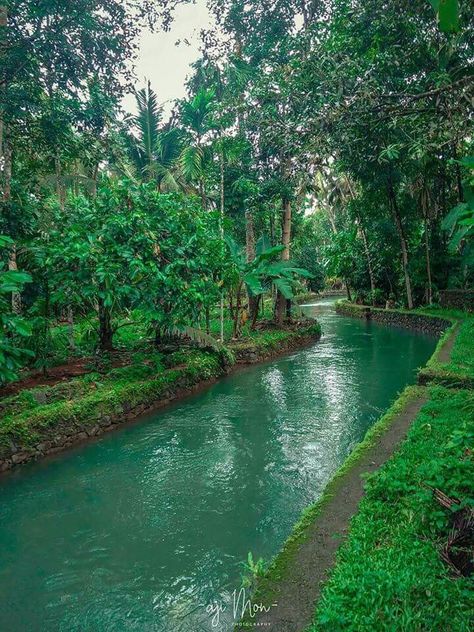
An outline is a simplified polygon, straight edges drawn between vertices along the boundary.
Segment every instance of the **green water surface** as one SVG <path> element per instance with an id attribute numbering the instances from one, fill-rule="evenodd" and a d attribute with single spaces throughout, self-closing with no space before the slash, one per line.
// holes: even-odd
<path id="1" fill-rule="evenodd" d="M 319 318 L 324 332 L 321 341 L 292 355 L 235 373 L 201 393 L 86 445 L 40 463 L 27 465 L 0 479 L 0 631 L 121 632 L 127 630 L 167 632 L 231 631 L 233 590 L 240 588 L 241 563 L 249 553 L 268 560 L 278 551 L 304 507 L 318 498 L 333 473 L 405 384 L 415 382 L 415 371 L 434 352 L 435 338 L 336 315 L 329 300 L 309 309 Z M 207 607 L 216 601 L 227 608 L 214 628 Z"/>

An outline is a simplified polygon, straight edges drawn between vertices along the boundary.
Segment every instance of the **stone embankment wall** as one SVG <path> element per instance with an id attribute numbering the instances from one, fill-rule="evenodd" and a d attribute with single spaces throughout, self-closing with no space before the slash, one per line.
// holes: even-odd
<path id="1" fill-rule="evenodd" d="M 340 301 L 336 306 L 336 310 L 339 314 L 362 318 L 408 329 L 437 336 L 441 336 L 448 328 L 452 326 L 452 322 L 446 319 L 428 315 L 388 309 L 389 310 L 357 305 L 344 301 Z"/>

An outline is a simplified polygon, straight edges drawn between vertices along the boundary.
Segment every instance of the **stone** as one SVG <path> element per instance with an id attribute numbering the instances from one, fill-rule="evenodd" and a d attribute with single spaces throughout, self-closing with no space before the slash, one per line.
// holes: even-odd
<path id="1" fill-rule="evenodd" d="M 29 453 L 25 452 L 20 452 L 13 455 L 12 456 L 12 461 L 14 464 L 18 464 L 23 462 L 25 461 L 30 457 Z"/>
<path id="2" fill-rule="evenodd" d="M 50 441 L 47 441 L 37 444 L 36 449 L 40 452 L 46 453 L 51 447 L 52 445 Z"/>

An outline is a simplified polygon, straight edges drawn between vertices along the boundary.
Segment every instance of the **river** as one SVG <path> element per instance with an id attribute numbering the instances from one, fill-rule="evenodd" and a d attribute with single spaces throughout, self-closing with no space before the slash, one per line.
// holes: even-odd
<path id="1" fill-rule="evenodd" d="M 0 479 L 0 626 L 1 632 L 102 632 L 141 631 L 168 632 L 231 631 L 231 593 L 239 588 L 243 562 L 250 550 L 255 558 L 269 559 L 280 549 L 303 508 L 318 498 L 333 473 L 404 386 L 415 381 L 416 368 L 424 364 L 435 349 L 436 338 L 334 314 L 332 299 L 305 309 L 320 320 L 324 334 L 318 343 L 280 359 L 236 372 L 195 395 L 95 441 L 42 462 L 26 465 Z M 215 628 L 206 609 L 212 603 L 222 603 L 226 608 Z"/>

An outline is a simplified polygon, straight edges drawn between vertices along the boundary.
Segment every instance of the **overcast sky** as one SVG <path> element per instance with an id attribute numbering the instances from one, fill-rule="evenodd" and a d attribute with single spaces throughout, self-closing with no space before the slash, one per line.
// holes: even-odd
<path id="1" fill-rule="evenodd" d="M 157 94 L 160 103 L 164 104 L 165 115 L 169 114 L 175 99 L 182 98 L 185 94 L 184 84 L 187 76 L 190 72 L 189 64 L 195 61 L 199 56 L 199 34 L 201 29 L 209 27 L 212 21 L 206 6 L 206 0 L 196 0 L 196 4 L 182 5 L 177 7 L 170 33 L 144 31 L 142 35 L 139 55 L 136 64 L 136 75 L 138 79 L 138 88 L 145 86 L 145 78 L 150 80 L 153 89 Z M 127 95 L 124 100 L 124 108 L 130 112 L 135 112 L 135 99 L 133 95 Z M 175 46 L 176 40 L 181 40 L 180 46 Z M 184 43 L 185 39 L 189 40 L 189 46 Z"/>

